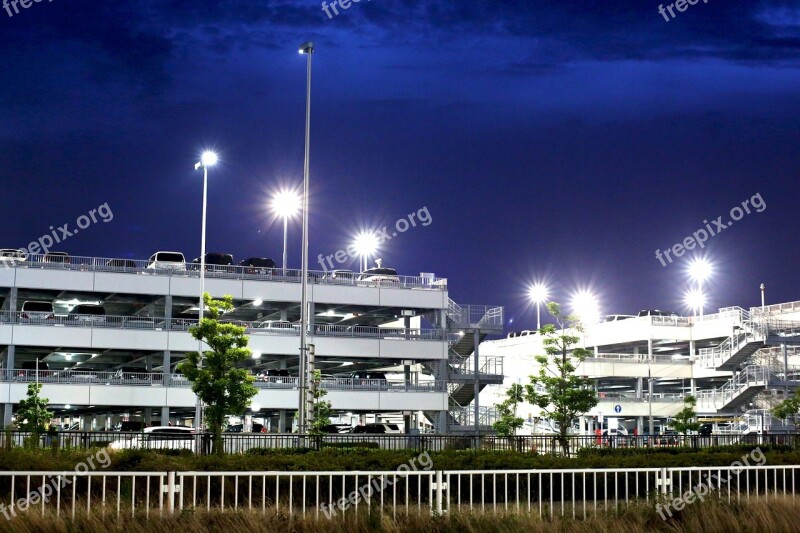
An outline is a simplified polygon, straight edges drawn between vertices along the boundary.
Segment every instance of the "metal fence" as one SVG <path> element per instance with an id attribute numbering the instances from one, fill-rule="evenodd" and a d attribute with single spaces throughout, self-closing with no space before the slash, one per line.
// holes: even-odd
<path id="1" fill-rule="evenodd" d="M 148 260 L 139 260 L 72 256 L 64 258 L 39 254 L 30 254 L 18 259 L 3 258 L 0 262 L 0 267 L 93 272 L 101 272 L 178 277 L 199 277 L 201 266 L 191 263 L 176 263 L 167 268 L 162 268 Z M 389 276 L 388 279 L 354 273 L 352 277 L 333 277 L 330 272 L 308 270 L 308 281 L 313 284 L 346 285 L 370 287 L 421 289 L 447 291 L 447 280 L 430 275 L 422 276 Z M 259 267 L 207 265 L 204 277 L 243 280 L 260 280 L 293 283 L 300 283 L 302 276 L 300 269 L 287 269 Z"/>
<path id="2" fill-rule="evenodd" d="M 244 453 L 254 449 L 296 449 L 301 448 L 322 449 L 328 447 L 364 447 L 394 450 L 409 450 L 417 452 L 454 450 L 473 451 L 506 451 L 558 455 L 574 455 L 583 450 L 666 448 L 700 449 L 712 447 L 737 446 L 783 446 L 800 450 L 800 433 L 739 435 L 733 434 L 703 436 L 699 435 L 585 436 L 568 436 L 566 450 L 556 435 L 507 437 L 462 435 L 402 434 L 337 434 L 315 435 L 262 433 L 226 433 L 222 435 L 224 452 L 234 454 Z M 211 448 L 211 434 L 190 432 L 168 435 L 155 433 L 104 431 L 65 431 L 37 435 L 38 445 L 85 449 L 107 445 L 117 449 L 183 449 L 196 453 L 207 454 Z M 33 433 L 22 431 L 0 432 L 0 447 L 23 446 L 30 442 Z"/>
<path id="3" fill-rule="evenodd" d="M 800 465 L 775 466 L 765 465 L 620 469 L 432 470 L 433 463 L 419 459 L 419 464 L 403 465 L 397 471 L 355 472 L 106 472 L 99 471 L 53 472 L 0 472 L 0 501 L 7 503 L 2 512 L 15 516 L 20 513 L 53 513 L 74 518 L 77 510 L 99 514 L 157 517 L 177 511 L 198 510 L 223 512 L 238 511 L 312 517 L 320 520 L 358 513 L 360 509 L 376 510 L 393 517 L 399 514 L 420 513 L 442 514 L 461 511 L 538 513 L 541 517 L 561 516 L 584 517 L 593 512 L 614 510 L 633 504 L 659 504 L 683 495 L 685 490 L 704 491 L 704 497 L 730 502 L 756 498 L 771 499 L 796 497 Z"/>

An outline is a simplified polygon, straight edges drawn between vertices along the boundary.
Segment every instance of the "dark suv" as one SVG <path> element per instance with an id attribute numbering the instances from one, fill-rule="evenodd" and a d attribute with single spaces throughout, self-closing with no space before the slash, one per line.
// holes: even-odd
<path id="1" fill-rule="evenodd" d="M 244 273 L 254 275 L 271 275 L 276 267 L 274 260 L 267 258 L 251 257 L 240 262 L 239 266 L 243 267 Z"/>
<path id="2" fill-rule="evenodd" d="M 359 371 L 351 373 L 350 378 L 353 382 L 353 384 L 365 388 L 385 390 L 388 389 L 388 381 L 385 373 L 373 371 Z"/>
<path id="3" fill-rule="evenodd" d="M 205 270 L 208 272 L 231 272 L 234 270 L 233 266 L 233 255 L 224 253 L 207 253 L 205 256 Z M 192 261 L 191 268 L 193 270 L 199 270 L 200 268 L 201 258 L 196 258 Z"/>

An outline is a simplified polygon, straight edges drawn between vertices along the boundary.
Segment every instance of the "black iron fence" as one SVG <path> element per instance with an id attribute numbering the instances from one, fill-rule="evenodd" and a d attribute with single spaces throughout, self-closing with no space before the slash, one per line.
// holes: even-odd
<path id="1" fill-rule="evenodd" d="M 662 448 L 681 448 L 698 449 L 723 446 L 784 446 L 800 450 L 800 434 L 701 435 L 569 436 L 563 444 L 557 436 L 522 436 L 510 437 L 488 436 L 377 434 L 346 434 L 312 435 L 256 433 L 223 433 L 223 446 L 226 453 L 244 453 L 256 449 L 283 449 L 343 447 L 358 447 L 379 449 L 412 450 L 417 452 L 455 450 L 487 450 L 560 455 L 567 453 L 572 455 L 582 450 Z M 197 433 L 189 428 L 170 428 L 170 432 L 136 432 L 70 431 L 35 434 L 23 431 L 7 431 L 0 433 L 0 449 L 25 446 L 37 446 L 86 449 L 94 447 L 107 447 L 118 450 L 128 449 L 184 450 L 202 454 L 211 453 L 211 433 Z"/>

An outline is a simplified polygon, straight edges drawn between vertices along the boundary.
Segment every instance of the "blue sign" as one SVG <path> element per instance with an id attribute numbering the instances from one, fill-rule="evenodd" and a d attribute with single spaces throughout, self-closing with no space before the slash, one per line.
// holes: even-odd
<path id="1" fill-rule="evenodd" d="M 616 405 L 614 408 L 615 413 L 621 413 L 622 409 L 622 406 L 620 405 Z"/>

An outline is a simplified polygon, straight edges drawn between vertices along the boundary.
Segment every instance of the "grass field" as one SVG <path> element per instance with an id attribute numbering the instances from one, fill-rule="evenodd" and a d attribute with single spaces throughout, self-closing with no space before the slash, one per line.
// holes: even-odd
<path id="1" fill-rule="evenodd" d="M 559 517 L 545 518 L 524 513 L 472 514 L 463 513 L 437 517 L 425 514 L 399 515 L 395 521 L 390 515 L 375 513 L 348 514 L 344 519 L 305 518 L 243 512 L 207 513 L 184 512 L 168 518 L 123 516 L 119 521 L 114 517 L 86 516 L 78 513 L 73 523 L 67 515 L 59 519 L 52 515 L 22 514 L 0 525 L 0 530 L 11 532 L 111 532 L 115 531 L 138 532 L 188 533 L 210 531 L 230 531 L 333 532 L 352 533 L 380 531 L 385 532 L 537 532 L 542 531 L 639 533 L 644 531 L 725 533 L 737 531 L 794 532 L 800 523 L 800 500 L 771 498 L 767 501 L 755 501 L 731 504 L 711 500 L 690 506 L 673 518 L 663 521 L 652 506 L 635 505 L 616 512 L 598 513 L 583 520 Z"/>

